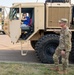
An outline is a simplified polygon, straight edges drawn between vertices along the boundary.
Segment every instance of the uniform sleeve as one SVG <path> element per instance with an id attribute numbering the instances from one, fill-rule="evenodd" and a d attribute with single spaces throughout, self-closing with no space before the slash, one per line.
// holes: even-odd
<path id="1" fill-rule="evenodd" d="M 60 34 L 61 31 L 56 31 L 54 30 L 55 33 Z"/>
<path id="2" fill-rule="evenodd" d="M 55 33 L 60 34 L 60 31 L 54 31 Z"/>
<path id="3" fill-rule="evenodd" d="M 65 38 L 64 36 L 65 42 L 65 50 L 67 51 L 71 51 L 71 32 L 72 31 L 69 30 L 65 31 Z"/>

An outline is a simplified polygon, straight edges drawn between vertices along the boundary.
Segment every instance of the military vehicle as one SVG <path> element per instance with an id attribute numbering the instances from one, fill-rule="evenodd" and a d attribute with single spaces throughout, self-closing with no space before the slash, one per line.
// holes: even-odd
<path id="1" fill-rule="evenodd" d="M 3 22 L 5 18 L 5 7 L 4 6 L 0 6 L 0 33 L 1 31 L 4 35 L 5 33 L 3 30 Z"/>
<path id="2" fill-rule="evenodd" d="M 52 2 L 52 0 L 51 1 L 47 1 L 44 3 L 37 3 L 39 2 L 33 3 L 13 3 L 12 7 L 10 8 L 10 12 L 7 18 L 6 19 L 5 21 L 4 19 L 4 24 L 3 28 L 5 33 L 11 38 L 11 42 L 14 43 L 18 43 L 20 41 L 24 41 L 22 42 L 29 41 L 30 41 L 31 45 L 34 49 L 36 53 L 36 55 L 41 62 L 44 63 L 53 63 L 53 55 L 57 46 L 58 46 L 59 42 L 59 34 L 58 34 L 53 31 L 60 31 L 60 27 L 58 23 L 58 20 L 62 18 L 64 18 L 68 19 L 68 27 L 69 25 L 71 32 L 72 30 L 72 49 L 70 53 L 70 58 L 68 59 L 72 62 L 74 62 L 74 6 L 72 5 L 71 4 L 69 0 L 68 0 L 64 2 Z M 21 24 L 22 14 L 24 13 L 28 13 L 30 17 L 31 21 L 31 25 L 30 26 L 23 29 L 23 30 L 20 28 Z M 24 38 L 21 38 L 22 32 L 24 32 Z"/>

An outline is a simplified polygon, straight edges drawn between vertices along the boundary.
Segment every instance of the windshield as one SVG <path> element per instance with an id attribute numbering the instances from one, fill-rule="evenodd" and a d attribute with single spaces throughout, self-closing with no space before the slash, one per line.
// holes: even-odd
<path id="1" fill-rule="evenodd" d="M 18 17 L 18 14 L 16 9 L 15 8 L 11 8 L 10 11 L 9 15 L 9 19 L 12 20 L 16 19 L 17 21 Z"/>

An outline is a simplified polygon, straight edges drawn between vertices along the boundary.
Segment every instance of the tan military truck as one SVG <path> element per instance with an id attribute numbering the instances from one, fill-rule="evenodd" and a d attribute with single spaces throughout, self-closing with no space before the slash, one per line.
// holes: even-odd
<path id="1" fill-rule="evenodd" d="M 36 55 L 41 62 L 46 63 L 53 63 L 53 55 L 57 46 L 58 46 L 59 40 L 59 34 L 57 34 L 53 31 L 60 31 L 60 27 L 58 23 L 58 20 L 62 18 L 67 18 L 68 20 L 68 27 L 69 25 L 71 32 L 72 30 L 72 36 L 73 34 L 72 39 L 73 45 L 74 45 L 74 34 L 73 36 L 74 32 L 74 18 L 73 20 L 74 16 L 73 17 L 74 13 L 74 7 L 69 3 L 71 2 L 57 2 L 59 3 L 55 2 L 48 2 L 44 3 L 14 3 L 10 9 L 10 11 L 9 15 L 6 19 L 5 21 L 4 19 L 4 24 L 3 28 L 6 34 L 11 38 L 11 42 L 14 43 L 18 43 L 20 41 L 25 41 L 29 40 L 30 41 L 33 48 L 35 49 Z M 24 13 L 28 13 L 30 17 L 31 21 L 32 20 L 31 24 L 28 28 L 24 28 L 24 30 L 21 30 L 20 25 L 21 27 L 21 21 L 23 12 Z M 71 52 L 70 57 L 70 61 L 74 62 L 74 46 L 73 46 Z M 22 32 L 24 33 L 24 38 L 21 38 Z"/>
<path id="2" fill-rule="evenodd" d="M 6 33 L 3 31 L 3 23 L 5 16 L 5 7 L 4 6 L 0 6 L 0 32 L 4 34 Z"/>

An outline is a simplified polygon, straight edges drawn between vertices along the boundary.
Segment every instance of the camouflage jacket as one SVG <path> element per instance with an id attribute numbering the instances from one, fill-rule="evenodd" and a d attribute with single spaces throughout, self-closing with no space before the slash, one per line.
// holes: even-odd
<path id="1" fill-rule="evenodd" d="M 71 43 L 71 34 L 72 36 L 71 32 L 68 27 L 64 29 L 63 27 L 60 32 L 60 33 L 59 46 L 62 48 L 60 49 L 65 49 L 66 51 L 70 51 L 71 49 L 72 44 Z"/>

